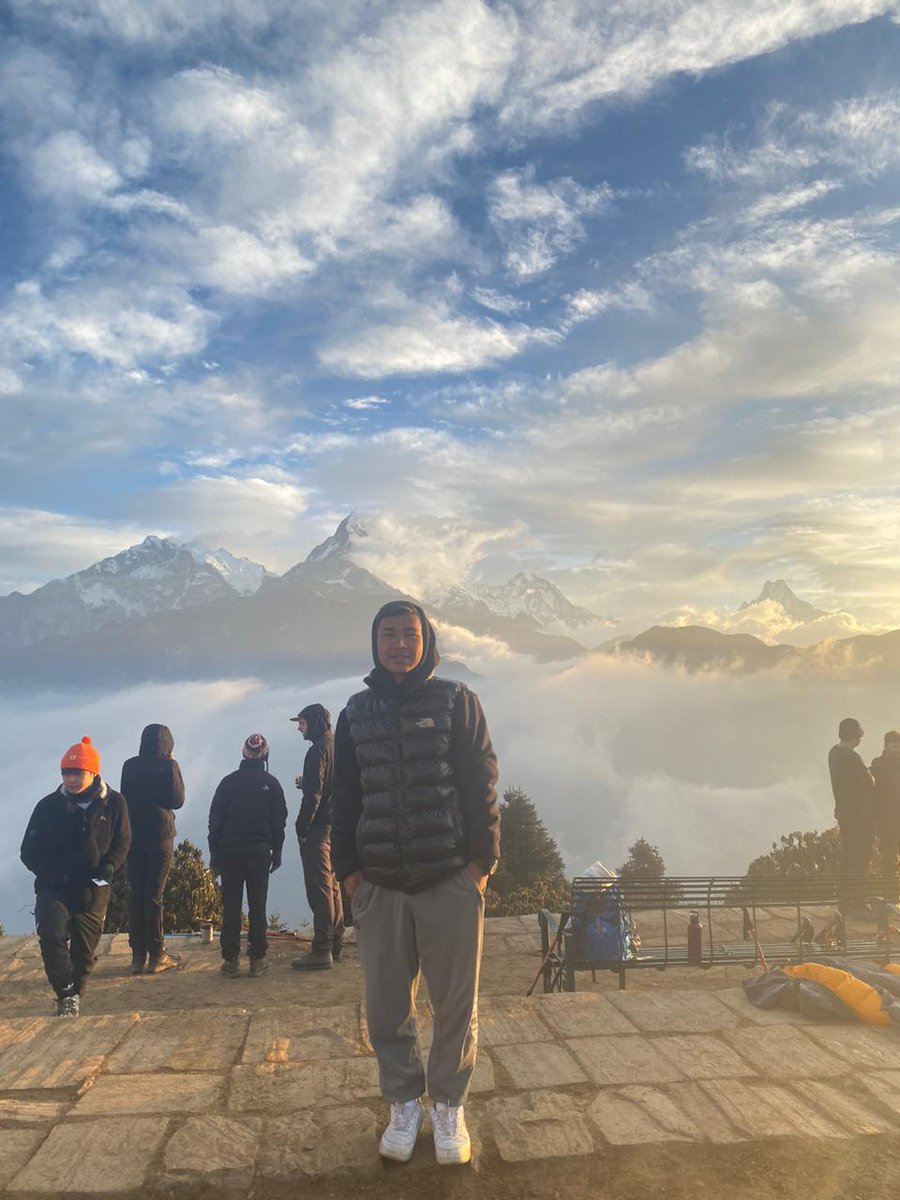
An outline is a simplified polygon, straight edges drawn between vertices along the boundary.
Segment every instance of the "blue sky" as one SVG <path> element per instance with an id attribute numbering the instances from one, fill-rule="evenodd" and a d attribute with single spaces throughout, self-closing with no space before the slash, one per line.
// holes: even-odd
<path id="1" fill-rule="evenodd" d="M 822 608 L 848 610 L 835 632 L 900 624 L 896 451 L 900 341 L 897 228 L 900 221 L 900 9 L 874 0 L 774 0 L 607 4 L 293 4 L 285 0 L 211 0 L 196 11 L 176 0 L 8 0 L 0 50 L 0 401 L 3 407 L 0 589 L 30 588 L 155 532 L 205 540 L 285 570 L 353 508 L 369 515 L 388 578 L 420 590 L 476 572 L 494 582 L 522 566 L 551 576 L 577 601 L 632 624 L 665 617 L 735 627 L 728 613 L 769 577 L 784 576 Z"/>

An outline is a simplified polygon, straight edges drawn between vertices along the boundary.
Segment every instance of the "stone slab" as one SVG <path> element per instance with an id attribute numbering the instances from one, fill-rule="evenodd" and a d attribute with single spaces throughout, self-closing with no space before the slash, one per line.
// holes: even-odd
<path id="1" fill-rule="evenodd" d="M 848 1136 L 840 1127 L 806 1103 L 798 1093 L 788 1088 L 768 1084 L 754 1085 L 741 1080 L 701 1081 L 697 1084 L 742 1136 L 751 1139 L 778 1136 L 797 1136 L 826 1138 Z"/>
<path id="2" fill-rule="evenodd" d="M 222 1098 L 226 1077 L 222 1075 L 182 1074 L 134 1074 L 125 1076 L 104 1075 L 81 1097 L 73 1110 L 74 1116 L 152 1113 L 191 1113 L 204 1112 L 218 1105 Z"/>
<path id="3" fill-rule="evenodd" d="M 764 1077 L 775 1079 L 811 1078 L 844 1074 L 848 1069 L 847 1063 L 829 1052 L 811 1038 L 805 1030 L 789 1026 L 771 1026 L 726 1031 L 723 1036 L 732 1048 Z"/>
<path id="4" fill-rule="evenodd" d="M 488 1046 L 552 1040 L 551 1032 L 538 1016 L 533 1002 L 517 997 L 492 996 L 482 998 L 479 1003 L 478 1023 L 480 1044 Z"/>
<path id="5" fill-rule="evenodd" d="M 858 1077 L 859 1085 L 870 1095 L 900 1117 L 900 1071 L 894 1070 L 886 1070 L 863 1074 Z"/>
<path id="6" fill-rule="evenodd" d="M 562 1038 L 574 1038 L 636 1033 L 637 1029 L 605 996 L 591 992 L 555 993 L 537 997 L 534 1002 L 535 1010 L 549 1027 L 555 1036 Z"/>
<path id="7" fill-rule="evenodd" d="M 371 1053 L 361 1018 L 359 1005 L 336 1005 L 331 1007 L 297 1007 L 266 1010 L 253 1015 L 241 1057 L 241 1064 L 281 1063 L 324 1060 L 339 1057 L 352 1057 Z"/>
<path id="8" fill-rule="evenodd" d="M 829 1052 L 856 1068 L 900 1069 L 900 1038 L 894 1027 L 863 1027 L 842 1024 L 807 1028 L 805 1032 Z"/>
<path id="9" fill-rule="evenodd" d="M 248 1015 L 211 1013 L 201 1010 L 148 1015 L 142 1018 L 131 1028 L 108 1062 L 106 1068 L 112 1074 L 148 1073 L 167 1070 L 185 1072 L 224 1072 L 236 1062 L 246 1033 L 249 1019 Z"/>
<path id="10" fill-rule="evenodd" d="M 8 1019 L 0 1022 L 0 1051 L 8 1046 L 20 1041 L 32 1039 L 40 1031 L 50 1026 L 52 1018 L 30 1017 Z"/>
<path id="11" fill-rule="evenodd" d="M 69 1101 L 45 1101 L 13 1098 L 0 1098 L 0 1124 L 24 1126 L 35 1125 L 43 1125 L 60 1119 L 71 1106 Z"/>
<path id="12" fill-rule="evenodd" d="M 51 1089 L 83 1086 L 96 1076 L 108 1055 L 112 1053 L 130 1027 L 137 1019 L 136 1013 L 110 1016 L 84 1017 L 74 1021 L 49 1021 L 36 1028 L 34 1034 L 20 1038 L 0 1053 L 0 1090 Z"/>
<path id="13" fill-rule="evenodd" d="M 45 1136 L 45 1131 L 34 1129 L 1 1129 L 0 1134 L 0 1188 L 4 1188 L 27 1164 Z"/>
<path id="14" fill-rule="evenodd" d="M 654 1039 L 653 1046 L 674 1064 L 686 1079 L 735 1078 L 757 1075 L 754 1068 L 742 1060 L 736 1052 L 718 1036 L 699 1034 L 695 1035 L 673 1035 Z"/>
<path id="15" fill-rule="evenodd" d="M 807 1025 L 809 1021 L 796 1012 L 782 1008 L 762 1009 L 750 1004 L 742 987 L 719 990 L 714 993 L 715 997 L 732 1009 L 743 1022 L 758 1025 L 785 1024 L 800 1024 Z"/>
<path id="16" fill-rule="evenodd" d="M 305 1111 L 289 1116 L 265 1120 L 258 1160 L 258 1176 L 268 1181 L 285 1181 L 349 1170 L 379 1171 L 381 1162 L 378 1152 L 378 1132 L 374 1113 L 365 1107 L 343 1105 L 318 1111 Z"/>
<path id="17" fill-rule="evenodd" d="M 851 1134 L 872 1134 L 896 1131 L 898 1123 L 877 1113 L 871 1096 L 856 1097 L 842 1082 L 835 1083 L 818 1080 L 808 1080 L 795 1086 L 794 1090 L 799 1092 L 804 1101 L 813 1104 L 835 1123 Z"/>
<path id="18" fill-rule="evenodd" d="M 573 1098 L 566 1094 L 547 1090 L 502 1097 L 489 1103 L 488 1123 L 501 1158 L 509 1163 L 547 1158 L 576 1156 L 594 1153 L 594 1141 L 588 1125 Z"/>
<path id="19" fill-rule="evenodd" d="M 513 1045 L 504 1045 L 494 1048 L 493 1054 L 512 1082 L 513 1087 L 523 1089 L 535 1089 L 587 1082 L 587 1076 L 565 1047 L 552 1042 L 535 1042 Z"/>
<path id="20" fill-rule="evenodd" d="M 231 1112 L 255 1111 L 271 1114 L 280 1114 L 306 1108 L 334 1105 L 380 1096 L 377 1062 L 372 1057 L 339 1059 L 309 1063 L 265 1064 L 254 1066 L 237 1066 L 231 1073 L 228 1108 Z"/>
<path id="21" fill-rule="evenodd" d="M 259 1119 L 245 1118 L 239 1121 L 225 1116 L 191 1117 L 170 1139 L 165 1150 L 163 1162 L 163 1180 L 167 1184 L 192 1186 L 205 1185 L 217 1189 L 225 1188 L 244 1189 L 249 1188 L 254 1175 L 259 1136 Z"/>
<path id="22" fill-rule="evenodd" d="M 586 1109 L 586 1118 L 592 1123 L 600 1137 L 614 1145 L 623 1145 L 678 1141 L 698 1142 L 704 1140 L 702 1132 L 673 1096 L 660 1088 L 637 1085 L 623 1088 L 604 1089 Z"/>
<path id="23" fill-rule="evenodd" d="M 714 993 L 694 992 L 624 992 L 610 992 L 608 1000 L 641 1031 L 648 1033 L 706 1033 L 735 1028 L 741 1023 L 738 1015 L 718 999 Z"/>
<path id="24" fill-rule="evenodd" d="M 9 1185 L 9 1191 L 48 1194 L 71 1192 L 91 1195 L 130 1192 L 144 1185 L 150 1166 L 167 1132 L 168 1120 L 160 1116 L 114 1117 L 84 1122 L 66 1122 L 55 1127 L 30 1161 Z"/>
<path id="25" fill-rule="evenodd" d="M 656 1048 L 656 1044 L 644 1038 L 635 1036 L 618 1036 L 566 1040 L 566 1044 L 592 1082 L 605 1085 L 614 1085 L 673 1082 L 683 1079 L 682 1071 Z"/>

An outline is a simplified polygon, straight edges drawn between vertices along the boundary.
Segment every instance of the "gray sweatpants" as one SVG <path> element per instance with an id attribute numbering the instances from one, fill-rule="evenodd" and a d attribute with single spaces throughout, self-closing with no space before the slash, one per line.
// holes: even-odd
<path id="1" fill-rule="evenodd" d="M 433 1041 L 428 1060 L 427 1090 L 432 1100 L 455 1105 L 463 1104 L 475 1065 L 477 1041 L 477 997 L 483 938 L 484 899 L 466 868 L 428 890 L 413 895 L 363 882 L 351 901 L 365 981 L 366 1008 L 369 1036 L 379 1062 L 382 1095 L 391 1103 L 412 1100 L 426 1093 L 426 1081 L 416 1036 L 416 996 L 421 972 L 425 975 L 434 1014 Z"/>

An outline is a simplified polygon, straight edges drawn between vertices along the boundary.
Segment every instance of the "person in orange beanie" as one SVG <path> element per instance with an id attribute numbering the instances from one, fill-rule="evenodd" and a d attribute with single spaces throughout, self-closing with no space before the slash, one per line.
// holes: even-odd
<path id="1" fill-rule="evenodd" d="M 53 1016 L 77 1017 L 80 1010 L 80 997 L 96 959 L 95 952 L 104 923 L 112 878 L 125 861 L 132 837 L 125 799 L 105 783 L 100 774 L 100 755 L 88 736 L 65 751 L 60 764 L 63 784 L 39 801 L 28 822 L 21 849 L 21 860 L 35 876 L 35 916 L 44 968 L 57 997 Z"/>

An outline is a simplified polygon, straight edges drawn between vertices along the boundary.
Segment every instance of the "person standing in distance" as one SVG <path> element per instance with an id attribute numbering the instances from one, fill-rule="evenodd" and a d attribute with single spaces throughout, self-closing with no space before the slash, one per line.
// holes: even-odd
<path id="1" fill-rule="evenodd" d="M 858 878 L 866 874 L 871 856 L 875 833 L 873 806 L 874 779 L 856 749 L 865 735 L 860 722 L 849 716 L 841 721 L 839 727 L 839 742 L 829 750 L 828 761 L 835 806 L 834 814 L 839 826 L 842 846 L 841 859 L 841 876 Z M 872 916 L 862 905 L 862 898 L 851 885 L 844 885 L 840 906 L 843 914 L 865 919 Z"/>
<path id="2" fill-rule="evenodd" d="M 331 849 L 332 796 L 334 741 L 329 710 L 316 703 L 303 708 L 291 721 L 296 722 L 298 731 L 310 744 L 304 760 L 303 774 L 294 781 L 303 794 L 296 825 L 307 898 L 313 917 L 314 935 L 309 953 L 291 962 L 294 969 L 329 969 L 342 958 L 344 929 L 341 893 L 332 868 Z"/>
<path id="3" fill-rule="evenodd" d="M 390 1118 L 378 1148 L 383 1157 L 405 1162 L 411 1158 L 423 1118 L 421 1099 L 426 1090 L 431 1097 L 435 1151 L 439 1164 L 467 1163 L 472 1153 L 463 1108 L 475 1063 L 477 1042 L 477 997 L 483 936 L 484 890 L 500 856 L 496 758 L 480 701 L 464 684 L 434 677 L 439 658 L 434 631 L 423 609 L 410 602 L 395 600 L 376 613 L 372 629 L 373 670 L 365 679 L 366 689 L 352 696 L 336 724 L 332 846 L 335 871 L 350 895 L 364 975 L 369 1036 L 379 1061 L 381 1092 L 390 1103 Z M 425 976 L 434 1013 L 433 1040 L 425 1076 L 416 1036 L 415 1013 L 420 972 Z"/>
<path id="4" fill-rule="evenodd" d="M 128 857 L 128 875 L 131 891 L 129 914 L 129 942 L 132 952 L 131 974 L 138 975 L 146 971 L 153 974 L 178 966 L 180 959 L 166 952 L 164 941 L 163 895 L 172 862 L 176 829 L 173 812 L 183 806 L 185 797 L 183 780 L 179 765 L 172 756 L 174 740 L 169 729 L 162 724 L 149 724 L 142 732 L 138 756 L 127 759 L 123 766 L 120 789 L 127 803 L 132 831 L 132 842 Z"/>
<path id="5" fill-rule="evenodd" d="M 21 861 L 35 876 L 35 916 L 44 968 L 57 997 L 54 1017 L 78 1017 L 85 984 L 96 960 L 95 952 L 103 927 L 109 900 L 111 879 L 127 858 L 131 837 L 127 807 L 122 796 L 108 787 L 100 775 L 100 756 L 88 736 L 65 751 L 61 761 L 62 785 L 38 802 L 27 825 L 21 849 Z"/>
<path id="6" fill-rule="evenodd" d="M 287 815 L 285 798 L 279 781 L 268 772 L 269 745 L 264 735 L 255 732 L 244 741 L 239 769 L 223 778 L 215 792 L 209 814 L 208 838 L 211 873 L 221 876 L 223 915 L 220 939 L 223 976 L 234 978 L 240 976 L 241 909 L 246 886 L 249 925 L 248 940 L 251 977 L 260 977 L 267 969 L 267 900 L 269 875 L 280 867 Z"/>
<path id="7" fill-rule="evenodd" d="M 900 844 L 900 731 L 892 730 L 884 734 L 883 753 L 872 761 L 871 772 L 874 780 L 873 803 L 875 825 L 883 874 L 892 880 L 896 877 Z"/>

